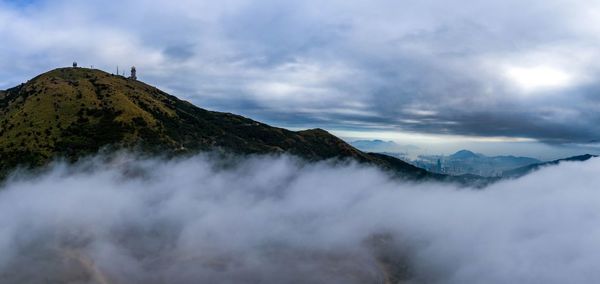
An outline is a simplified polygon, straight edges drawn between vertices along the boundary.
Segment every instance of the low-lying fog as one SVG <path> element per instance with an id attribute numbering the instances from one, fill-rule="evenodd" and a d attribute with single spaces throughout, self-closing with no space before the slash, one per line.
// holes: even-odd
<path id="1" fill-rule="evenodd" d="M 102 156 L 71 166 L 58 163 L 45 173 L 32 176 L 17 174 L 0 189 L 0 283 L 392 283 L 587 283 L 600 281 L 600 159 L 549 167 L 520 179 L 497 183 L 483 190 L 459 189 L 450 185 L 430 183 L 416 184 L 393 180 L 378 170 L 350 163 L 328 163 L 304 164 L 291 157 L 255 157 L 237 161 L 205 155 L 179 160 L 145 159 L 126 155 L 108 162 Z"/>

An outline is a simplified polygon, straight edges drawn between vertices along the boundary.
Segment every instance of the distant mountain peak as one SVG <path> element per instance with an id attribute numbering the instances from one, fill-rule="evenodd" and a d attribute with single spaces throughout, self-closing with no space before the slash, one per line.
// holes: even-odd
<path id="1" fill-rule="evenodd" d="M 481 157 L 481 155 L 468 150 L 462 149 L 464 150 L 460 150 L 450 156 L 451 158 L 455 159 L 459 159 L 476 158 Z"/>
<path id="2" fill-rule="evenodd" d="M 379 139 L 374 139 L 372 140 L 357 140 L 350 142 L 351 145 L 363 151 L 374 152 L 402 152 L 412 150 L 416 150 L 420 148 L 413 145 L 400 145 L 393 141 L 389 140 L 387 141 Z"/>

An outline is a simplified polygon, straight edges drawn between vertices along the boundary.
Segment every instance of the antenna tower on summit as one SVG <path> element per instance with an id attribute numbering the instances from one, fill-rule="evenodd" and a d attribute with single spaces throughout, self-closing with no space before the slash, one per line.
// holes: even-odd
<path id="1" fill-rule="evenodd" d="M 131 66 L 131 74 L 129 78 L 133 80 L 137 80 L 136 69 L 134 65 L 132 68 Z"/>

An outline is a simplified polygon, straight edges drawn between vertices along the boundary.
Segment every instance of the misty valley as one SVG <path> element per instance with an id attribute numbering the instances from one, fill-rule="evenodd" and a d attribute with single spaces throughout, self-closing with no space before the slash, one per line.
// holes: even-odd
<path id="1" fill-rule="evenodd" d="M 417 162 L 370 145 L 371 141 L 353 142 L 358 148 L 322 129 L 293 131 L 264 124 L 239 115 L 204 110 L 131 77 L 75 66 L 55 69 L 0 93 L 0 146 L 0 283 L 88 283 L 93 284 L 150 283 L 525 283 L 530 282 L 561 283 L 579 277 L 582 282 L 600 277 L 595 269 L 595 225 L 600 217 L 594 210 L 600 203 L 600 196 L 595 191 L 599 161 L 592 154 L 548 162 L 513 156 L 490 157 L 464 150 L 449 156 L 421 156 Z"/>
<path id="2" fill-rule="evenodd" d="M 171 160 L 144 158 L 137 155 L 121 153 L 117 155 L 88 157 L 72 165 L 57 162 L 40 172 L 17 171 L 4 183 L 0 192 L 1 253 L 0 276 L 4 283 L 363 283 L 504 283 L 585 281 L 599 276 L 594 268 L 599 254 L 593 248 L 598 233 L 594 226 L 600 216 L 594 213 L 600 201 L 596 187 L 600 162 L 596 159 L 583 162 L 568 162 L 545 168 L 522 178 L 495 183 L 483 189 L 466 188 L 439 182 L 409 182 L 400 180 L 376 168 L 352 162 L 327 161 L 311 163 L 287 155 L 240 157 L 205 154 Z"/>
<path id="3" fill-rule="evenodd" d="M 531 284 L 600 284 L 600 75 L 600 0 L 447 0 L 405 1 L 165 0 L 0 0 L 0 284 Z"/>

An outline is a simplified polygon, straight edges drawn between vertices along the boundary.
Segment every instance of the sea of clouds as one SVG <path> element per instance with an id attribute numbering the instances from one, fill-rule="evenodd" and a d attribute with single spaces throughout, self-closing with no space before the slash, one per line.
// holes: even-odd
<path id="1" fill-rule="evenodd" d="M 93 157 L 73 165 L 57 162 L 46 171 L 37 174 L 15 173 L 0 189 L 0 283 L 7 283 L 395 283 L 591 283 L 600 281 L 600 159 L 562 164 L 544 169 L 516 180 L 502 181 L 480 190 L 437 183 L 417 183 L 395 180 L 379 170 L 352 163 L 326 162 L 308 164 L 289 156 L 259 156 L 234 159 L 205 154 L 182 159 L 168 160 L 123 154 L 116 157 Z"/>

